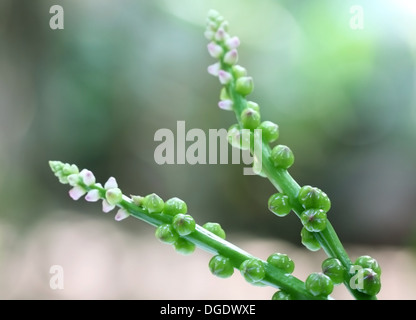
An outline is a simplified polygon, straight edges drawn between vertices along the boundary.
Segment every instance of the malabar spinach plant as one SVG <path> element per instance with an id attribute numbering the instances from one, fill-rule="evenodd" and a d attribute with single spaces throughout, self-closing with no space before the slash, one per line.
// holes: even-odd
<path id="1" fill-rule="evenodd" d="M 375 299 L 381 288 L 381 270 L 376 260 L 368 256 L 361 256 L 355 262 L 351 261 L 328 218 L 331 203 L 326 193 L 316 187 L 306 185 L 301 187 L 292 177 L 287 170 L 294 164 L 294 156 L 290 148 L 279 144 L 272 146 L 279 137 L 279 126 L 271 121 L 261 121 L 260 109 L 258 104 L 245 98 L 253 91 L 253 79 L 249 76 L 245 68 L 237 64 L 238 56 L 239 38 L 228 34 L 228 23 L 218 12 L 211 10 L 208 15 L 205 37 L 209 40 L 208 53 L 218 61 L 208 67 L 208 72 L 219 79 L 222 88 L 218 105 L 221 109 L 233 111 L 236 115 L 237 123 L 231 126 L 228 132 L 228 140 L 233 146 L 250 151 L 253 155 L 253 172 L 269 179 L 277 191 L 268 199 L 268 209 L 278 217 L 284 217 L 293 211 L 298 217 L 303 226 L 300 236 L 302 244 L 311 251 L 324 250 L 328 258 L 322 262 L 322 271 L 311 273 L 304 282 L 292 275 L 295 265 L 288 255 L 283 253 L 272 253 L 266 261 L 254 256 L 225 240 L 226 236 L 219 223 L 210 222 L 200 226 L 188 212 L 187 203 L 176 197 L 164 201 L 155 193 L 144 196 L 127 196 L 123 194 L 114 177 L 110 177 L 103 185 L 97 182 L 92 172 L 85 169 L 80 171 L 76 165 L 50 160 L 50 167 L 61 183 L 73 186 L 69 193 L 72 199 L 77 200 L 83 197 L 90 202 L 102 201 L 102 210 L 107 213 L 118 207 L 115 220 L 119 221 L 131 216 L 142 220 L 156 227 L 155 235 L 161 242 L 172 245 L 179 253 L 190 254 L 198 247 L 213 254 L 208 266 L 213 275 L 223 278 L 230 277 L 237 268 L 248 282 L 254 285 L 266 285 L 274 287 L 279 290 L 271 297 L 275 300 L 310 299 L 328 300 L 335 285 L 343 283 L 356 299 Z M 254 150 L 261 150 L 260 154 Z"/>

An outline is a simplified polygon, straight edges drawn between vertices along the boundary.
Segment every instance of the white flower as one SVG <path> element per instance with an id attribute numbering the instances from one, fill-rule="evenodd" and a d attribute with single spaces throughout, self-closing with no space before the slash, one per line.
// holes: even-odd
<path id="1" fill-rule="evenodd" d="M 110 177 L 105 184 L 104 187 L 107 190 L 113 188 L 117 188 L 118 186 L 118 185 L 115 178 L 114 177 Z"/>
<path id="2" fill-rule="evenodd" d="M 220 63 L 218 62 L 213 64 L 207 67 L 209 68 L 207 69 L 208 73 L 214 76 L 218 76 L 218 75 L 220 68 Z"/>
<path id="3" fill-rule="evenodd" d="M 74 186 L 69 192 L 70 197 L 74 200 L 77 200 L 81 198 L 86 192 L 81 186 Z"/>
<path id="4" fill-rule="evenodd" d="M 106 194 L 109 190 L 113 189 L 118 188 L 118 185 L 115 178 L 114 177 L 110 177 L 107 181 L 104 186 L 104 189 L 106 190 Z M 115 204 L 111 204 L 106 200 L 108 199 L 103 199 L 102 206 L 102 208 L 103 212 L 107 213 L 114 209 L 116 205 Z"/>
<path id="5" fill-rule="evenodd" d="M 98 201 L 101 197 L 100 198 L 99 190 L 95 189 L 93 189 L 89 191 L 85 197 L 85 200 L 89 202 L 94 202 Z"/>
<path id="6" fill-rule="evenodd" d="M 210 42 L 207 46 L 209 54 L 214 58 L 218 59 L 219 58 L 220 58 L 223 53 L 223 51 L 222 47 L 214 42 Z"/>
<path id="7" fill-rule="evenodd" d="M 225 42 L 227 47 L 230 49 L 235 49 L 240 45 L 240 41 L 238 37 L 236 36 L 231 38 L 230 38 Z"/>
<path id="8" fill-rule="evenodd" d="M 238 53 L 236 49 L 233 49 L 231 50 L 225 54 L 224 58 L 224 62 L 230 65 L 233 65 L 237 63 L 238 59 Z"/>
<path id="9" fill-rule="evenodd" d="M 231 100 L 223 100 L 218 103 L 219 108 L 224 109 L 222 110 L 232 111 L 233 103 L 233 101 Z"/>
<path id="10" fill-rule="evenodd" d="M 83 169 L 79 174 L 80 178 L 81 176 L 82 181 L 86 186 L 90 186 L 94 184 L 95 184 L 96 180 L 94 174 L 90 171 L 86 169 Z"/>
<path id="11" fill-rule="evenodd" d="M 229 83 L 232 79 L 232 75 L 229 73 L 223 70 L 220 70 L 218 73 L 219 80 L 221 84 L 225 85 Z"/>
<path id="12" fill-rule="evenodd" d="M 122 209 L 119 209 L 115 217 L 116 222 L 117 221 L 120 221 L 125 219 L 129 217 L 129 213 L 124 209 L 120 208 Z"/>
<path id="13" fill-rule="evenodd" d="M 215 40 L 218 41 L 223 41 L 227 36 L 227 34 L 223 27 L 221 26 L 222 27 L 218 28 L 217 32 L 215 34 Z"/>

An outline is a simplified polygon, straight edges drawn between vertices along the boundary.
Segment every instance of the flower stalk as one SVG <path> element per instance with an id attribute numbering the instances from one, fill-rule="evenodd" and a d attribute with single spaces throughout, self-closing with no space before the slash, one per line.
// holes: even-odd
<path id="1" fill-rule="evenodd" d="M 311 273 L 304 282 L 291 274 L 295 267 L 294 262 L 285 254 L 273 253 L 265 261 L 250 254 L 226 240 L 225 232 L 218 223 L 209 222 L 201 226 L 197 224 L 192 216 L 187 213 L 188 209 L 186 203 L 178 198 L 172 198 L 165 201 L 154 193 L 144 196 L 127 196 L 123 194 L 114 177 L 110 177 L 103 186 L 97 182 L 93 173 L 85 169 L 79 171 L 77 166 L 55 161 L 49 161 L 50 167 L 61 183 L 71 185 L 69 195 L 74 201 L 84 197 L 87 202 L 96 202 L 102 199 L 102 211 L 106 213 L 118 208 L 115 218 L 118 222 L 132 216 L 156 227 L 155 235 L 161 242 L 172 245 L 180 254 L 190 254 L 198 247 L 214 255 L 209 263 L 209 269 L 214 275 L 224 278 L 230 277 L 236 268 L 249 283 L 256 285 L 267 285 L 279 289 L 273 296 L 273 300 L 307 299 L 316 300 L 328 300 L 335 284 L 344 283 L 355 298 L 362 300 L 376 299 L 376 295 L 381 289 L 381 269 L 376 260 L 368 256 L 359 257 L 353 264 L 327 217 L 331 203 L 326 193 L 315 187 L 299 185 L 288 172 L 295 159 L 289 147 L 282 145 L 271 146 L 279 137 L 279 126 L 273 122 L 261 120 L 260 108 L 258 104 L 245 98 L 254 90 L 254 83 L 244 67 L 237 64 L 239 58 L 238 49 L 240 42 L 239 38 L 228 35 L 228 22 L 214 10 L 209 12 L 205 37 L 210 41 L 207 47 L 209 55 L 218 61 L 208 67 L 207 72 L 217 78 L 222 86 L 218 107 L 223 110 L 234 111 L 237 121 L 228 131 L 228 140 L 235 147 L 250 151 L 254 156 L 253 169 L 255 173 L 268 178 L 278 192 L 269 198 L 268 207 L 277 217 L 284 217 L 292 211 L 298 216 L 303 226 L 301 233 L 301 243 L 312 252 L 323 248 L 329 258 L 322 263 L 322 272 Z M 262 152 L 256 153 L 260 146 Z M 261 131 L 261 140 L 257 138 Z"/>
<path id="2" fill-rule="evenodd" d="M 334 229 L 326 216 L 330 206 L 330 202 L 325 193 L 316 188 L 319 194 L 311 197 L 325 196 L 324 200 L 329 206 L 324 208 L 306 208 L 299 199 L 301 188 L 287 170 L 294 163 L 294 157 L 292 152 L 288 147 L 280 145 L 271 148 L 270 144 L 273 140 L 267 139 L 270 135 L 269 129 L 261 126 L 259 109 L 257 104 L 247 100 L 246 96 L 254 90 L 253 78 L 247 76 L 246 69 L 234 63 L 230 65 L 228 57 L 232 54 L 238 56 L 236 49 L 240 43 L 237 37 L 232 37 L 226 33 L 222 35 L 221 41 L 214 37 L 207 37 L 212 41 L 209 45 L 218 47 L 218 52 L 216 65 L 220 82 L 225 86 L 221 89 L 229 98 L 229 104 L 235 113 L 238 124 L 233 126 L 231 130 L 249 129 L 253 132 L 257 127 L 263 130 L 261 175 L 266 176 L 278 191 L 287 197 L 291 208 L 301 220 L 306 230 L 301 233 L 316 241 L 319 247 L 315 245 L 314 251 L 321 246 L 328 256 L 339 260 L 348 272 L 353 265 Z M 351 280 L 354 275 L 346 272 L 344 283 L 351 293 L 357 299 L 376 299 L 375 295 L 366 294 L 351 285 Z M 225 19 L 215 11 L 211 11 L 208 17 L 207 30 L 215 31 L 215 27 L 221 29 Z M 221 81 L 221 74 L 233 75 L 231 79 L 227 78 L 227 82 Z M 254 154 L 252 143 L 250 152 Z M 230 41 L 236 45 L 230 47 Z"/>
<path id="3" fill-rule="evenodd" d="M 191 216 L 186 214 L 187 208 L 183 201 L 177 198 L 170 199 L 165 202 L 154 193 L 145 197 L 134 196 L 130 197 L 117 193 L 113 200 L 114 190 L 120 190 L 114 177 L 110 178 L 103 188 L 99 183 L 92 182 L 87 185 L 75 165 L 66 164 L 59 161 L 49 161 L 52 170 L 62 183 L 68 184 L 68 168 L 70 168 L 72 176 L 69 180 L 73 181 L 71 185 L 75 188 L 83 189 L 86 201 L 94 193 L 94 199 L 114 203 L 114 207 L 120 208 L 115 217 L 115 221 L 121 221 L 131 216 L 141 220 L 157 228 L 156 235 L 161 241 L 175 245 L 176 250 L 182 253 L 191 253 L 178 250 L 176 243 L 190 243 L 216 256 L 226 257 L 230 262 L 232 267 L 239 270 L 243 268 L 244 261 L 255 261 L 261 263 L 264 268 L 261 279 L 257 280 L 255 285 L 267 285 L 279 289 L 289 295 L 294 299 L 311 299 L 326 300 L 329 296 L 314 296 L 306 290 L 304 282 L 272 264 L 257 258 L 231 243 L 225 240 L 225 234 L 218 224 L 208 223 L 203 226 L 196 224 Z M 164 226 L 168 226 L 174 238 L 161 238 Z M 82 196 L 75 199 L 71 196 L 75 200 L 79 200 Z"/>

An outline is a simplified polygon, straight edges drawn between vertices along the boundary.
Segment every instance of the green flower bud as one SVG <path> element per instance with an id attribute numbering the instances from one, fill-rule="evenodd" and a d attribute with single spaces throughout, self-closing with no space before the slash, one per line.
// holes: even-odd
<path id="1" fill-rule="evenodd" d="M 240 266 L 240 271 L 242 275 L 243 275 L 247 282 L 254 284 L 263 280 L 266 274 L 264 263 L 258 259 L 252 258 L 253 259 L 248 259 L 243 262 Z"/>
<path id="2" fill-rule="evenodd" d="M 215 20 L 215 21 L 219 27 L 224 21 L 225 23 L 225 18 L 222 16 L 218 16 Z"/>
<path id="3" fill-rule="evenodd" d="M 195 244 L 186 239 L 182 238 L 178 238 L 174 244 L 175 250 L 179 253 L 186 255 L 192 254 L 195 250 L 196 247 Z"/>
<path id="4" fill-rule="evenodd" d="M 345 268 L 339 260 L 335 258 L 329 258 L 325 260 L 324 260 L 322 264 L 322 272 L 326 275 L 332 280 L 334 284 L 339 284 L 343 282 L 345 278 L 346 273 L 346 269 Z"/>
<path id="5" fill-rule="evenodd" d="M 163 213 L 172 216 L 174 216 L 180 213 L 185 214 L 187 213 L 187 207 L 186 203 L 182 200 L 176 197 L 175 197 L 166 201 L 163 209 Z"/>
<path id="6" fill-rule="evenodd" d="M 303 212 L 300 217 L 302 223 L 307 230 L 311 232 L 319 232 L 323 231 L 326 227 L 327 220 L 327 216 L 325 212 L 321 209 L 308 209 Z"/>
<path id="7" fill-rule="evenodd" d="M 253 78 L 244 76 L 245 77 L 239 77 L 236 82 L 236 86 L 235 90 L 239 93 L 244 96 L 246 96 L 252 92 L 254 87 Z"/>
<path id="8" fill-rule="evenodd" d="M 64 183 L 67 183 L 72 186 L 74 187 L 79 185 L 82 181 L 82 180 L 79 174 L 72 174 L 68 176 L 62 176 L 62 179 L 67 181 Z M 61 178 L 60 179 L 61 181 Z"/>
<path id="9" fill-rule="evenodd" d="M 172 226 L 173 225 L 167 224 L 157 227 L 157 228 L 155 232 L 155 235 L 161 242 L 169 244 L 173 244 L 174 243 L 178 240 L 179 236 Z"/>
<path id="10" fill-rule="evenodd" d="M 293 153 L 289 147 L 282 145 L 276 145 L 272 150 L 270 158 L 275 167 L 286 169 L 290 168 L 293 165 L 294 161 L 294 157 Z"/>
<path id="11" fill-rule="evenodd" d="M 321 209 L 326 212 L 330 210 L 331 204 L 330 200 L 327 195 L 327 194 L 318 188 L 307 185 L 301 188 L 298 195 L 298 199 L 302 206 L 306 209 Z"/>
<path id="12" fill-rule="evenodd" d="M 355 288 L 359 291 L 366 294 L 371 295 L 375 295 L 379 293 L 381 289 L 381 283 L 379 274 L 373 270 L 369 268 L 364 268 L 358 270 L 356 275 L 357 279 L 362 279 L 362 287 L 358 286 Z"/>
<path id="13" fill-rule="evenodd" d="M 293 297 L 288 293 L 281 290 L 276 292 L 275 292 L 272 297 L 272 300 L 293 300 Z"/>
<path id="14" fill-rule="evenodd" d="M 209 268 L 212 274 L 213 274 L 221 278 L 227 278 L 231 276 L 234 272 L 234 268 L 230 260 L 230 259 L 220 255 L 213 256 L 209 263 Z"/>
<path id="15" fill-rule="evenodd" d="M 63 164 L 62 162 L 55 162 L 56 167 L 60 167 L 60 174 L 59 179 L 61 183 L 64 183 L 60 180 L 64 180 L 65 181 L 65 177 L 67 177 L 70 175 L 79 173 L 79 171 L 78 167 L 74 164 L 71 164 L 73 165 L 67 163 Z M 68 183 L 67 182 L 63 182 L 66 183 Z"/>
<path id="16" fill-rule="evenodd" d="M 149 213 L 159 213 L 163 211 L 164 207 L 164 202 L 157 194 L 153 193 L 148 195 L 142 200 L 142 204 L 144 208 L 148 210 Z"/>
<path id="17" fill-rule="evenodd" d="M 284 272 L 289 274 L 293 272 L 295 267 L 295 265 L 293 261 L 289 258 L 287 254 L 278 253 L 274 253 L 268 257 L 267 262 L 283 271 Z"/>
<path id="18" fill-rule="evenodd" d="M 208 16 L 207 14 L 208 20 L 214 20 L 214 22 L 217 18 L 221 17 L 220 16 L 219 12 L 213 9 L 210 9 L 208 12 Z"/>
<path id="19" fill-rule="evenodd" d="M 247 74 L 247 70 L 243 67 L 239 65 L 234 65 L 232 68 L 232 72 L 233 76 L 237 79 L 241 77 L 245 77 Z"/>
<path id="20" fill-rule="evenodd" d="M 57 173 L 61 171 L 64 165 L 64 163 L 60 161 L 48 161 L 50 168 L 51 169 L 53 173 Z M 77 172 L 72 172 L 75 173 L 79 173 L 79 171 Z"/>
<path id="21" fill-rule="evenodd" d="M 357 265 L 361 266 L 364 268 L 370 268 L 380 276 L 381 276 L 381 268 L 378 263 L 375 259 L 367 255 L 357 258 L 354 264 Z"/>
<path id="22" fill-rule="evenodd" d="M 281 193 L 276 193 L 271 196 L 268 201 L 268 206 L 269 210 L 275 214 L 280 217 L 283 217 L 290 213 L 291 209 L 292 209 L 289 203 L 289 198 L 288 196 Z"/>
<path id="23" fill-rule="evenodd" d="M 263 121 L 258 128 L 262 130 L 262 138 L 265 142 L 270 143 L 271 143 L 277 140 L 279 136 L 279 129 L 278 125 L 270 121 Z"/>
<path id="24" fill-rule="evenodd" d="M 231 100 L 231 99 L 227 91 L 227 89 L 228 88 L 224 87 L 221 89 L 220 96 L 220 100 Z"/>
<path id="25" fill-rule="evenodd" d="M 105 195 L 107 202 L 111 205 L 116 205 L 120 203 L 122 199 L 122 191 L 118 188 L 112 188 L 108 190 L 107 190 Z"/>
<path id="26" fill-rule="evenodd" d="M 301 231 L 301 241 L 304 246 L 309 250 L 312 251 L 318 251 L 321 247 L 321 246 L 319 242 L 315 237 L 313 233 L 308 231 L 304 226 Z"/>
<path id="27" fill-rule="evenodd" d="M 333 289 L 334 289 L 334 285 L 332 281 L 329 277 L 322 273 L 313 273 L 308 276 L 308 277 L 305 282 L 305 286 L 306 288 L 312 295 L 317 296 L 327 296 L 332 293 Z"/>
<path id="28" fill-rule="evenodd" d="M 222 239 L 225 239 L 226 237 L 225 231 L 222 228 L 220 224 L 211 222 L 210 222 L 203 224 L 203 228 L 214 234 Z"/>
<path id="29" fill-rule="evenodd" d="M 134 204 L 136 204 L 138 206 L 143 206 L 143 203 L 144 197 L 141 196 L 131 195 L 131 198 Z"/>
<path id="30" fill-rule="evenodd" d="M 184 214 L 178 214 L 176 215 L 175 215 L 172 221 L 172 225 L 173 227 L 180 236 L 185 236 L 195 231 L 195 227 L 196 225 L 194 220 L 192 216 Z"/>
<path id="31" fill-rule="evenodd" d="M 259 105 L 255 102 L 251 101 L 247 101 L 247 105 L 246 103 L 247 108 L 250 108 L 258 112 L 260 112 L 260 109 Z"/>
<path id="32" fill-rule="evenodd" d="M 250 108 L 246 108 L 241 114 L 241 120 L 244 127 L 244 128 L 252 130 L 256 129 L 260 124 L 261 120 L 260 113 Z"/>

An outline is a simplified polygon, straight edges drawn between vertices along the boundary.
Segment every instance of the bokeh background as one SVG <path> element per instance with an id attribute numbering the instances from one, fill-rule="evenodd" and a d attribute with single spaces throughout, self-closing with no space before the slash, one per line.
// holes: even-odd
<path id="1" fill-rule="evenodd" d="M 240 62 L 255 79 L 255 90 L 249 97 L 260 104 L 263 118 L 278 122 L 281 132 L 279 143 L 291 146 L 296 158 L 291 174 L 301 184 L 311 184 L 324 190 L 333 200 L 329 218 L 353 257 L 368 253 L 378 259 L 383 267 L 383 288 L 380 299 L 415 299 L 416 285 L 414 247 L 416 243 L 416 90 L 416 3 L 412 0 L 320 1 L 250 0 L 121 0 L 54 1 L 38 0 L 0 0 L 0 299 L 269 299 L 275 290 L 250 286 L 237 274 L 226 280 L 211 277 L 207 266 L 209 255 L 199 251 L 185 258 L 154 239 L 154 228 L 132 218 L 116 224 L 111 216 L 101 213 L 100 206 L 82 201 L 74 202 L 67 195 L 67 186 L 60 185 L 49 169 L 48 160 L 61 160 L 92 170 L 100 182 L 114 175 L 125 194 L 157 193 L 164 199 L 177 196 L 187 201 L 190 212 L 200 224 L 210 221 L 220 222 L 228 234 L 228 239 L 263 259 L 273 252 L 286 252 L 295 259 L 297 276 L 304 280 L 311 271 L 319 271 L 323 253 L 310 253 L 300 246 L 300 223 L 294 215 L 280 219 L 267 212 L 267 199 L 275 191 L 268 181 L 260 177 L 243 175 L 243 165 L 159 165 L 154 162 L 155 132 L 162 128 L 176 129 L 177 120 L 186 120 L 186 129 L 199 128 L 204 130 L 226 128 L 235 122 L 234 115 L 217 109 L 220 84 L 205 71 L 213 61 L 206 51 L 207 40 L 203 36 L 207 11 L 214 7 L 230 21 L 230 33 L 241 37 Z M 52 290 L 49 286 L 51 265 L 61 265 L 65 273 L 65 290 Z M 64 30 L 51 30 L 49 9 L 56 3 L 64 8 Z M 364 28 L 356 31 L 350 27 L 351 5 L 361 5 L 364 11 Z M 334 297 L 348 298 L 344 288 L 337 288 Z"/>

